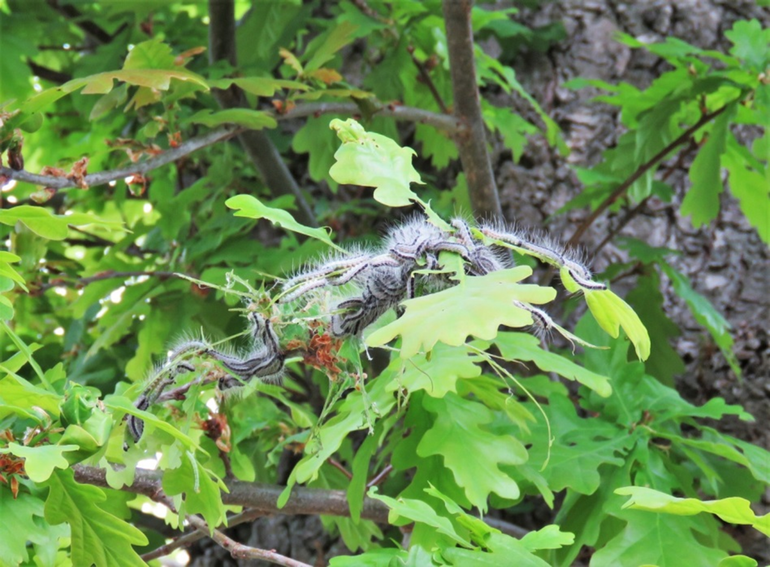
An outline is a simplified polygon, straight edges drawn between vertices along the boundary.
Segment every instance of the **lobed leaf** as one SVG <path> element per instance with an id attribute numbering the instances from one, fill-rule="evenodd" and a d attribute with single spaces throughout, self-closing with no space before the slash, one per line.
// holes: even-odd
<path id="1" fill-rule="evenodd" d="M 40 483 L 46 481 L 53 473 L 55 468 L 66 469 L 69 467 L 69 463 L 62 453 L 75 451 L 80 448 L 76 445 L 57 445 L 23 446 L 16 443 L 9 443 L 7 448 L 0 449 L 0 454 L 9 452 L 17 456 L 25 459 L 24 464 L 25 473 L 33 482 Z"/>
<path id="2" fill-rule="evenodd" d="M 435 455 L 441 455 L 447 468 L 451 470 L 458 485 L 464 488 L 467 499 L 485 513 L 487 509 L 487 500 L 491 492 L 515 501 L 520 495 L 520 490 L 516 482 L 499 468 L 500 465 L 520 465 L 528 460 L 527 450 L 519 440 L 510 435 L 498 435 L 480 427 L 493 421 L 495 415 L 482 404 L 449 393 L 442 398 L 423 397 L 423 408 L 436 415 L 434 425 L 424 435 L 417 448 L 417 454 L 423 458 Z M 469 458 L 468 449 L 472 447 L 474 458 Z"/>
<path id="3" fill-rule="evenodd" d="M 396 499 L 383 495 L 378 494 L 377 488 L 373 487 L 368 493 L 369 497 L 382 502 L 390 508 L 388 523 L 399 525 L 409 523 L 398 520 L 403 518 L 412 522 L 417 522 L 432 527 L 458 544 L 470 548 L 474 546 L 467 539 L 458 533 L 448 518 L 440 516 L 426 501 L 401 498 Z"/>
<path id="4" fill-rule="evenodd" d="M 220 492 L 220 485 L 224 487 L 223 483 L 212 480 L 210 473 L 188 453 L 188 458 L 182 458 L 180 467 L 164 471 L 162 483 L 164 491 L 170 496 L 183 495 L 184 501 L 184 510 L 180 510 L 180 514 L 202 514 L 211 531 L 226 521 L 226 515 Z"/>
<path id="5" fill-rule="evenodd" d="M 72 565 L 96 565 L 108 567 L 141 567 L 145 565 L 131 545 L 143 546 L 148 544 L 146 536 L 134 526 L 105 511 L 98 504 L 107 500 L 104 491 L 94 486 L 80 484 L 75 481 L 71 470 L 55 472 L 48 481 L 49 494 L 45 506 L 45 519 L 52 524 L 68 523 L 71 529 Z"/>
<path id="6" fill-rule="evenodd" d="M 529 334 L 512 332 L 502 332 L 497 335 L 494 342 L 500 349 L 502 354 L 506 359 L 514 361 L 532 361 L 542 370 L 548 372 L 554 372 L 570 380 L 574 380 L 588 387 L 604 397 L 611 395 L 612 388 L 607 377 L 591 371 L 576 364 L 567 358 L 544 350 L 539 346 L 540 342 L 538 338 Z"/>
<path id="7" fill-rule="evenodd" d="M 631 497 L 622 507 L 669 514 L 689 516 L 703 512 L 714 514 L 727 523 L 742 525 L 749 525 L 770 537 L 770 513 L 758 517 L 751 508 L 749 501 L 739 497 L 733 497 L 716 500 L 704 501 L 693 498 L 678 498 L 650 488 L 637 486 L 630 486 L 616 489 L 615 494 Z"/>
<path id="8" fill-rule="evenodd" d="M 283 79 L 278 79 L 271 77 L 245 77 L 241 78 L 227 78 L 209 81 L 209 85 L 214 88 L 223 89 L 227 89 L 233 84 L 245 91 L 256 96 L 267 97 L 272 97 L 278 89 L 289 89 L 307 91 L 310 87 L 301 82 Z"/>
<path id="9" fill-rule="evenodd" d="M 627 521 L 626 526 L 603 547 L 597 550 L 592 557 L 591 567 L 636 567 L 644 565 L 654 565 L 658 567 L 680 567 L 684 565 L 714 565 L 727 556 L 726 552 L 703 542 L 707 539 L 702 533 L 707 527 L 691 518 L 644 514 L 643 512 L 627 510 L 619 514 L 620 518 Z M 699 532 L 697 538 L 694 532 Z"/>
<path id="10" fill-rule="evenodd" d="M 517 283 L 532 274 L 532 270 L 527 266 L 519 266 L 512 269 L 498 271 L 479 277 L 465 277 L 458 285 L 437 293 L 404 301 L 405 313 L 395 321 L 369 335 L 366 343 L 370 346 L 382 346 L 398 336 L 402 336 L 401 357 L 406 360 L 421 351 L 430 352 L 439 341 L 451 346 L 463 345 L 469 335 L 488 340 L 495 338 L 501 325 L 516 328 L 526 327 L 533 324 L 531 313 L 513 304 L 514 300 L 535 304 L 542 304 L 553 300 L 556 294 L 554 288 Z"/>
<path id="11" fill-rule="evenodd" d="M 21 492 L 14 498 L 11 491 L 0 486 L 0 509 L 3 517 L 0 523 L 0 565 L 12 566 L 26 564 L 29 559 L 29 553 L 28 541 L 39 545 L 46 544 L 57 547 L 57 536 L 43 520 L 44 512 L 44 504 L 42 500 L 25 492 Z"/>
<path id="12" fill-rule="evenodd" d="M 381 203 L 391 207 L 409 206 L 419 198 L 410 188 L 410 183 L 422 183 L 420 175 L 412 165 L 412 156 L 417 154 L 410 148 L 402 148 L 393 140 L 379 134 L 366 132 L 358 122 L 352 119 L 345 120 L 333 119 L 329 127 L 336 132 L 342 144 L 334 155 L 336 162 L 329 171 L 330 176 L 339 183 L 375 187 L 374 198 Z"/>
<path id="13" fill-rule="evenodd" d="M 43 207 L 24 205 L 20 205 L 9 209 L 0 210 L 0 224 L 13 226 L 16 222 L 20 222 L 37 235 L 50 240 L 62 240 L 67 238 L 69 225 L 80 226 L 94 224 L 108 226 L 116 226 L 123 223 L 112 221 L 105 221 L 91 214 L 79 213 L 74 213 L 70 215 L 55 215 L 49 210 Z"/>
<path id="14" fill-rule="evenodd" d="M 422 354 L 401 361 L 402 369 L 393 379 L 387 387 L 387 391 L 398 391 L 404 388 L 410 393 L 424 389 L 428 395 L 439 398 L 444 396 L 449 392 L 456 392 L 458 379 L 475 378 L 481 375 L 481 368 L 478 364 L 482 359 L 476 354 L 467 352 L 466 350 L 450 347 L 444 344 L 437 344 L 429 356 Z"/>

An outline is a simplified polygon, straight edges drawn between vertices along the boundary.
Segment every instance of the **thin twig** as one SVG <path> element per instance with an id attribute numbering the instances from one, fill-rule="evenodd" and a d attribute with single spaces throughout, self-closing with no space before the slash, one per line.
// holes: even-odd
<path id="1" fill-rule="evenodd" d="M 485 125 L 482 117 L 476 75 L 473 35 L 471 21 L 472 0 L 443 0 L 443 9 L 451 74 L 455 116 L 463 123 L 467 130 L 455 137 L 463 168 L 466 176 L 473 213 L 477 217 L 501 218 L 502 210 L 487 148 Z"/>
<path id="2" fill-rule="evenodd" d="M 443 113 L 445 114 L 449 114 L 449 110 L 443 99 L 438 91 L 436 86 L 424 64 L 418 60 L 414 53 L 414 47 L 410 45 L 407 49 L 413 62 L 417 68 L 422 81 L 429 89 L 434 99 Z"/>
<path id="3" fill-rule="evenodd" d="M 83 179 L 88 187 L 105 184 L 111 181 L 122 179 L 137 174 L 141 175 L 175 161 L 197 150 L 229 138 L 242 130 L 228 126 L 223 126 L 215 129 L 201 136 L 192 138 L 176 147 L 165 151 L 155 157 L 118 169 L 86 175 Z M 77 186 L 76 182 L 71 178 L 36 174 L 23 170 L 16 171 L 6 167 L 0 166 L 0 175 L 8 180 L 17 180 L 56 189 L 63 189 Z"/>
<path id="4" fill-rule="evenodd" d="M 188 523 L 198 531 L 204 532 L 223 548 L 229 551 L 233 558 L 259 559 L 287 567 L 313 567 L 309 565 L 278 554 L 273 551 L 250 547 L 239 543 L 227 536 L 219 530 L 210 528 L 206 521 L 196 515 L 190 514 L 185 516 Z M 172 499 L 168 497 L 160 486 L 155 491 L 147 495 L 153 500 L 162 504 L 174 513 L 178 513 Z"/>
<path id="5" fill-rule="evenodd" d="M 288 567 L 312 567 L 311 565 L 281 555 L 271 550 L 265 550 L 240 544 L 217 529 L 211 530 L 211 538 L 219 545 L 230 553 L 233 558 L 238 559 L 259 559 L 271 563 Z M 204 520 L 195 515 L 187 515 L 186 518 L 189 523 L 198 530 L 204 530 L 208 531 L 209 527 Z"/>
<path id="6" fill-rule="evenodd" d="M 368 489 L 372 487 L 380 484 L 390 473 L 393 469 L 393 466 L 389 463 L 383 470 L 374 477 L 367 483 L 366 488 Z"/>
<path id="7" fill-rule="evenodd" d="M 54 279 L 41 285 L 34 290 L 37 292 L 43 292 L 56 287 L 69 287 L 79 289 L 84 287 L 94 282 L 110 279 L 126 279 L 143 276 L 163 278 L 174 278 L 185 279 L 186 275 L 175 272 L 165 271 L 106 271 L 96 275 L 72 280 L 67 280 L 59 278 Z"/>
<path id="8" fill-rule="evenodd" d="M 146 562 L 168 555 L 177 549 L 188 546 L 195 542 L 209 536 L 206 531 L 195 529 L 194 531 L 187 533 L 176 538 L 172 541 L 161 546 L 150 552 L 144 554 L 139 557 Z M 247 510 L 229 518 L 226 525 L 230 528 L 256 519 L 265 515 L 264 513 L 254 510 Z"/>
<path id="9" fill-rule="evenodd" d="M 373 101 L 378 108 L 372 113 L 374 115 L 392 118 L 398 121 L 426 124 L 450 134 L 457 134 L 463 132 L 463 126 L 460 120 L 450 115 L 445 115 L 413 107 L 403 106 L 395 104 L 383 104 Z M 318 103 L 307 103 L 296 106 L 284 114 L 273 115 L 279 121 L 326 114 L 334 114 L 359 115 L 362 111 L 355 103 L 343 102 L 322 102 Z"/>
<path id="10" fill-rule="evenodd" d="M 366 0 L 350 0 L 358 9 L 361 12 L 365 15 L 381 23 L 392 25 L 394 24 L 394 21 L 385 17 L 381 15 L 372 8 L 367 4 Z"/>
<path id="11" fill-rule="evenodd" d="M 238 137 L 243 149 L 260 174 L 267 186 L 275 196 L 282 195 L 293 195 L 297 209 L 297 220 L 308 226 L 317 227 L 318 223 L 314 213 L 288 167 L 267 133 L 262 130 L 249 130 L 240 133 Z M 212 65 L 225 60 L 233 67 L 237 67 L 237 53 L 235 39 L 235 0 L 208 0 L 209 27 L 209 61 Z M 228 90 L 215 90 L 213 94 L 222 109 L 249 108 L 249 104 L 243 91 L 234 84 Z"/>
<path id="12" fill-rule="evenodd" d="M 58 0 L 48 0 L 48 5 L 71 21 L 73 24 L 83 30 L 87 35 L 100 44 L 106 44 L 111 42 L 113 38 L 123 31 L 127 24 L 123 24 L 114 34 L 110 34 L 93 22 L 84 18 L 81 12 L 73 4 L 60 4 Z"/>
<path id="13" fill-rule="evenodd" d="M 586 231 L 600 215 L 616 201 L 643 175 L 665 157 L 675 148 L 685 142 L 699 129 L 726 110 L 734 102 L 731 102 L 710 113 L 703 114 L 699 120 L 651 158 L 640 166 L 605 199 L 582 223 L 568 241 L 567 246 L 574 247 Z"/>
<path id="14" fill-rule="evenodd" d="M 27 57 L 27 64 L 34 75 L 35 75 L 44 80 L 58 84 L 62 84 L 67 82 L 72 79 L 72 75 L 64 72 L 54 70 L 36 63 L 31 59 Z"/>
<path id="15" fill-rule="evenodd" d="M 652 195 L 648 195 L 638 203 L 635 207 L 628 211 L 622 219 L 617 224 L 593 250 L 593 254 L 597 255 L 600 250 L 605 246 L 637 215 L 645 208 Z M 678 169 L 682 166 L 685 157 L 694 149 L 698 147 L 698 145 L 691 136 L 690 144 L 686 149 L 679 153 L 678 157 L 674 164 L 670 166 L 662 176 L 660 181 L 664 182 Z"/>
<path id="16" fill-rule="evenodd" d="M 177 147 L 163 152 L 152 158 L 122 168 L 86 175 L 84 179 L 87 186 L 91 187 L 122 179 L 136 174 L 143 175 L 153 170 L 180 159 L 200 149 L 228 139 L 246 130 L 233 126 L 224 126 L 197 137 L 191 138 Z M 427 111 L 417 108 L 387 104 L 381 107 L 375 114 L 398 120 L 426 124 L 452 134 L 460 133 L 463 129 L 460 121 L 455 117 Z M 298 105 L 285 114 L 272 114 L 277 121 L 282 121 L 326 114 L 344 114 L 355 115 L 360 113 L 360 108 L 353 103 L 338 102 L 323 102 Z M 17 171 L 0 165 L 0 177 L 58 189 L 65 189 L 78 186 L 71 178 L 36 174 L 23 170 Z"/>
<path id="17" fill-rule="evenodd" d="M 353 479 L 353 474 L 344 467 L 340 462 L 333 458 L 329 458 L 327 462 L 332 466 L 337 469 L 341 472 L 349 479 Z"/>

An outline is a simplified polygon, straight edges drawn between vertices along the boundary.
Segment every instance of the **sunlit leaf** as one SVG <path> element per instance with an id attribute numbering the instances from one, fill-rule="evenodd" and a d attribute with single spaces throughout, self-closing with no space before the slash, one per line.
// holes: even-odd
<path id="1" fill-rule="evenodd" d="M 228 78 L 209 81 L 209 86 L 220 89 L 227 89 L 233 84 L 247 92 L 256 96 L 269 97 L 274 96 L 276 91 L 280 89 L 286 89 L 306 91 L 310 88 L 307 84 L 284 79 L 277 79 L 270 77 L 243 77 L 241 78 Z"/>
<path id="2" fill-rule="evenodd" d="M 735 497 L 704 501 L 693 498 L 678 498 L 650 488 L 637 486 L 618 488 L 614 493 L 631 498 L 622 507 L 669 514 L 689 516 L 703 512 L 714 514 L 727 523 L 742 525 L 750 525 L 764 534 L 770 537 L 770 513 L 763 516 L 757 516 L 751 508 L 749 501 L 743 498 Z"/>
<path id="3" fill-rule="evenodd" d="M 540 369 L 549 372 L 554 372 L 570 380 L 575 380 L 595 391 L 600 395 L 606 397 L 613 392 L 608 378 L 593 372 L 578 365 L 567 358 L 544 350 L 539 345 L 540 341 L 536 337 L 524 333 L 504 332 L 497 335 L 494 342 L 500 349 L 503 356 L 509 360 L 534 362 Z"/>
<path id="4" fill-rule="evenodd" d="M 289 212 L 285 210 L 268 207 L 255 197 L 250 195 L 238 195 L 227 200 L 225 204 L 232 209 L 236 209 L 235 216 L 257 219 L 264 219 L 268 220 L 277 226 L 321 241 L 332 246 L 334 245 L 327 230 L 323 228 L 313 228 L 307 227 L 297 222 Z"/>
<path id="5" fill-rule="evenodd" d="M 614 338 L 618 337 L 621 326 L 634 345 L 637 355 L 641 360 L 645 360 L 649 357 L 651 346 L 649 334 L 637 315 L 629 305 L 621 298 L 608 289 L 606 290 L 584 290 L 587 305 L 599 324 L 608 334 Z"/>
<path id="6" fill-rule="evenodd" d="M 172 470 L 165 471 L 163 478 L 163 490 L 170 496 L 184 494 L 184 513 L 191 514 L 201 514 L 212 530 L 221 524 L 225 519 L 225 509 L 222 502 L 220 488 L 216 482 L 210 477 L 210 473 L 196 461 L 183 457 L 181 466 Z M 195 466 L 197 471 L 192 470 Z"/>
<path id="7" fill-rule="evenodd" d="M 443 344 L 436 344 L 430 355 L 416 355 L 402 362 L 402 368 L 387 387 L 388 391 L 396 391 L 404 388 L 410 392 L 425 390 L 428 395 L 441 398 L 449 392 L 456 392 L 456 384 L 459 379 L 478 377 L 481 373 L 480 357 L 463 349 L 454 348 Z"/>
<path id="8" fill-rule="evenodd" d="M 487 340 L 495 338 L 501 325 L 517 328 L 533 325 L 532 316 L 527 310 L 514 306 L 514 300 L 541 305 L 553 300 L 556 294 L 554 288 L 518 283 L 533 273 L 530 267 L 519 266 L 515 268 L 495 272 L 479 277 L 467 277 L 457 285 L 443 291 L 403 302 L 406 312 L 394 322 L 372 333 L 366 341 L 371 346 L 380 346 L 400 335 L 402 339 L 401 357 L 406 360 L 421 351 L 428 352 L 440 341 L 451 346 L 461 346 L 469 336 Z"/>
<path id="9" fill-rule="evenodd" d="M 455 394 L 449 393 L 442 398 L 423 397 L 423 407 L 435 415 L 435 423 L 423 437 L 417 448 L 417 454 L 423 457 L 438 455 L 443 457 L 445 466 L 453 472 L 457 484 L 464 488 L 468 499 L 484 513 L 487 509 L 487 499 L 492 492 L 505 498 L 516 499 L 521 494 L 518 485 L 510 476 L 500 470 L 499 465 L 518 465 L 527 461 L 528 455 L 522 443 L 511 435 L 496 435 L 481 427 L 493 421 L 493 413 L 483 404 L 463 399 Z M 467 447 L 474 447 L 474 459 L 468 459 Z"/>
<path id="10" fill-rule="evenodd" d="M 413 199 L 417 200 L 417 196 L 410 188 L 410 183 L 422 183 L 420 176 L 412 165 L 412 157 L 416 153 L 410 148 L 402 148 L 393 140 L 375 133 L 366 132 L 360 124 L 351 118 L 345 121 L 334 119 L 329 126 L 337 132 L 342 144 L 335 154 L 336 163 L 331 167 L 329 173 L 333 179 L 339 183 L 375 187 L 374 198 L 387 206 L 398 207 L 411 205 Z"/>
<path id="11" fill-rule="evenodd" d="M 24 468 L 28 477 L 35 482 L 43 482 L 51 476 L 55 468 L 66 469 L 69 465 L 67 459 L 63 457 L 63 453 L 78 450 L 78 445 L 43 445 L 32 447 L 20 445 L 16 443 L 10 443 L 6 449 L 0 449 L 0 453 L 10 453 L 25 459 Z"/>

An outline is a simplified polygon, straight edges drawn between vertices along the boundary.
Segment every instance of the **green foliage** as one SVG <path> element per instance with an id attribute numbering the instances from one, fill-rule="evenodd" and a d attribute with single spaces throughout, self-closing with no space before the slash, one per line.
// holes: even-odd
<path id="1" fill-rule="evenodd" d="M 768 451 L 722 432 L 713 423 L 730 415 L 749 422 L 751 415 L 717 397 L 698 407 L 684 400 L 673 386 L 685 367 L 667 341 L 679 331 L 665 313 L 660 284 L 665 277 L 738 374 L 728 322 L 667 259 L 668 252 L 628 240 L 624 245 L 640 278 L 625 299 L 611 291 L 581 287 L 557 257 L 486 239 L 556 267 L 568 292 L 583 292 L 587 311 L 576 327 L 550 319 L 546 328 L 559 334 L 551 343 L 523 331 L 538 324 L 529 303 L 559 313 L 556 288 L 537 284 L 528 264 L 471 277 L 460 254 L 442 251 L 432 273 L 446 279 L 442 290 L 422 289 L 358 338 L 337 339 L 329 334 L 329 316 L 337 307 L 337 288 L 325 288 L 303 305 L 282 303 L 275 281 L 322 255 L 366 246 L 392 207 L 417 206 L 441 231 L 454 232 L 448 218 L 467 201 L 468 180 L 456 176 L 458 149 L 449 135 L 426 123 L 401 129 L 377 113 L 394 103 L 436 113 L 453 102 L 440 2 L 369 0 L 370 13 L 347 1 L 325 5 L 326 18 L 317 17 L 318 4 L 289 0 L 238 5 L 237 67 L 200 56 L 208 42 L 205 6 L 192 3 L 77 3 L 82 19 L 66 19 L 49 5 L 9 1 L 1 4 L 0 150 L 9 164 L 23 152 L 26 169 L 68 178 L 83 189 L 49 190 L 19 180 L 0 209 L 0 231 L 8 249 L 0 252 L 0 565 L 142 565 L 139 548 L 164 540 L 159 532 L 134 526 L 147 497 L 125 491 L 142 474 L 138 463 L 152 458 L 163 476 L 158 485 L 176 509 L 164 521 L 177 530 L 189 514 L 201 514 L 211 530 L 225 527 L 227 481 L 276 485 L 287 463 L 293 464 L 279 506 L 285 506 L 297 485 L 345 491 L 351 518 L 323 519 L 355 556 L 332 558 L 330 565 L 569 565 L 593 548 L 591 565 L 751 565 L 717 520 L 768 531 L 768 517 L 750 511 L 770 479 Z M 566 207 L 596 207 L 647 163 L 620 202 L 631 206 L 652 195 L 670 196 L 673 189 L 653 176 L 661 161 L 679 151 L 696 151 L 681 211 L 699 228 L 718 216 L 725 170 L 731 193 L 764 242 L 770 240 L 767 173 L 770 139 L 765 131 L 747 147 L 733 134 L 736 123 L 765 128 L 770 107 L 768 30 L 745 20 L 728 32 L 729 54 L 702 50 L 675 39 L 649 46 L 624 35 L 619 40 L 665 59 L 671 67 L 647 89 L 579 80 L 610 92 L 599 99 L 619 106 L 626 132 L 596 168 L 576 170 L 586 190 Z M 522 47 L 544 50 L 564 34 L 558 23 L 532 30 L 510 19 L 515 10 L 488 10 L 479 4 L 471 12 L 474 33 L 500 41 L 501 58 L 475 50 L 484 123 L 517 162 L 536 135 L 564 156 L 568 151 L 557 124 L 522 86 L 509 64 Z M 136 407 L 158 361 L 185 336 L 248 351 L 245 311 L 269 317 L 289 356 L 283 385 L 250 382 L 236 396 L 225 396 L 215 387 L 224 367 L 201 354 L 188 356 L 195 371 L 174 376 L 175 395 Z M 132 168 L 223 125 L 261 131 L 285 157 L 293 174 L 328 184 L 332 192 L 307 183 L 299 195 L 279 197 L 235 141 L 207 146 L 136 178 L 83 187 L 87 156 L 88 173 Z M 520 537 L 508 536 L 473 514 L 515 517 L 541 501 L 554 510 L 554 521 Z M 490 92 L 514 93 L 532 107 L 535 125 L 507 108 L 493 106 Z M 290 212 L 299 196 L 310 199 L 321 228 L 305 226 Z M 364 519 L 369 497 L 391 509 L 387 527 Z M 239 88 L 249 108 L 220 109 L 214 95 Z M 360 121 L 323 114 L 325 104 L 354 103 Z M 126 436 L 126 415 L 142 419 L 145 433 L 136 444 Z M 316 105 L 296 127 L 278 126 L 309 101 Z M 56 83 L 46 73 L 34 78 L 27 60 L 67 77 Z M 669 144 L 695 125 L 693 150 Z M 96 22 L 111 39 L 96 41 L 81 21 Z M 104 489 L 86 484 L 82 470 L 104 474 Z M 407 526 L 411 536 L 402 549 L 397 528 Z M 344 73 L 365 77 L 360 85 L 348 82 Z M 437 185 L 455 178 L 456 191 Z M 350 74 L 350 54 L 361 58 Z"/>
<path id="2" fill-rule="evenodd" d="M 144 565 L 142 561 L 131 546 L 147 544 L 147 538 L 135 527 L 105 511 L 98 505 L 106 499 L 104 492 L 96 487 L 83 485 L 75 482 L 71 471 L 55 472 L 48 482 L 49 493 L 45 504 L 45 519 L 51 524 L 60 524 L 65 522 L 71 527 L 72 549 L 72 564 L 121 565 Z"/>

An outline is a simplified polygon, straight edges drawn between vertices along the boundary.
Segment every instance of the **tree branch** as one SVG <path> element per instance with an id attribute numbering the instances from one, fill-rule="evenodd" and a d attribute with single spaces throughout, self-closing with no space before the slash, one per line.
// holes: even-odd
<path id="1" fill-rule="evenodd" d="M 209 535 L 219 545 L 230 552 L 232 558 L 259 559 L 287 567 L 312 567 L 309 565 L 270 551 L 243 545 L 230 538 L 220 531 L 209 526 L 206 521 L 194 514 L 187 514 L 185 518 L 189 524 L 199 531 Z M 160 486 L 156 491 L 147 496 L 153 500 L 162 504 L 174 513 L 178 512 L 171 498 L 166 495 Z"/>
<path id="2" fill-rule="evenodd" d="M 27 64 L 34 75 L 38 76 L 41 79 L 58 84 L 62 84 L 67 82 L 72 79 L 72 75 L 59 71 L 54 70 L 36 63 L 31 59 L 27 57 Z"/>
<path id="3" fill-rule="evenodd" d="M 120 33 L 127 26 L 124 24 L 116 31 L 114 35 L 109 34 L 94 22 L 84 19 L 80 11 L 74 5 L 68 4 L 60 4 L 58 0 L 48 0 L 48 4 L 56 11 L 63 15 L 67 19 L 72 20 L 74 24 L 86 33 L 90 37 L 97 42 L 101 44 L 105 44 L 111 42 L 114 36 Z"/>
<path id="4" fill-rule="evenodd" d="M 592 252 L 595 256 L 605 246 L 638 214 L 645 208 L 652 195 L 648 195 L 638 203 L 635 207 L 628 211 L 624 216 L 617 224 L 594 249 Z M 685 157 L 694 149 L 698 147 L 693 138 L 690 138 L 690 143 L 687 148 L 680 153 L 674 164 L 669 167 L 659 181 L 665 182 L 669 178 L 671 174 L 682 166 Z"/>
<path id="5" fill-rule="evenodd" d="M 157 548 L 150 552 L 141 555 L 141 559 L 147 562 L 168 555 L 178 548 L 186 547 L 208 536 L 207 531 L 195 529 L 176 538 L 172 541 Z M 264 515 L 262 512 L 251 510 L 245 510 L 239 514 L 229 517 L 227 523 L 228 528 L 252 521 Z"/>
<path id="6" fill-rule="evenodd" d="M 281 555 L 273 551 L 261 549 L 240 544 L 217 529 L 211 530 L 211 538 L 224 549 L 230 552 L 231 556 L 236 559 L 260 559 L 267 562 L 288 567 L 313 567 L 308 564 Z M 209 527 L 204 520 L 195 515 L 187 515 L 186 518 L 189 523 L 200 531 L 208 531 Z"/>
<path id="7" fill-rule="evenodd" d="M 298 220 L 308 226 L 318 226 L 317 220 L 301 191 L 275 146 L 265 132 L 252 130 L 239 133 L 239 140 L 244 150 L 259 171 L 270 190 L 277 195 L 293 195 L 298 209 Z M 209 29 L 209 60 L 211 64 L 224 60 L 236 68 L 237 62 L 235 39 L 235 19 L 234 0 L 209 0 L 208 9 L 210 22 Z M 215 96 L 222 108 L 248 108 L 246 97 L 240 89 L 233 85 L 229 90 L 215 90 Z"/>
<path id="8" fill-rule="evenodd" d="M 407 49 L 413 62 L 417 68 L 422 81 L 429 89 L 434 99 L 443 113 L 448 114 L 449 110 L 444 101 L 424 64 L 418 60 L 414 53 L 414 48 L 411 44 Z"/>
<path id="9" fill-rule="evenodd" d="M 230 493 L 221 493 L 224 504 L 245 506 L 268 514 L 303 515 L 327 515 L 349 517 L 350 513 L 346 492 L 341 490 L 318 489 L 295 486 L 290 497 L 285 506 L 279 509 L 276 502 L 285 488 L 281 486 L 247 482 L 236 480 L 225 480 Z M 123 488 L 124 491 L 145 495 L 151 498 L 161 490 L 162 471 L 152 471 L 141 469 L 136 469 L 135 479 L 132 485 Z M 108 488 L 105 469 L 75 464 L 73 468 L 77 482 Z M 365 497 L 362 510 L 361 517 L 383 524 L 387 524 L 389 509 L 383 502 Z"/>
<path id="10" fill-rule="evenodd" d="M 341 490 L 331 490 L 294 486 L 290 497 L 282 508 L 278 508 L 277 502 L 285 487 L 280 486 L 225 479 L 230 493 L 222 493 L 222 500 L 225 504 L 244 506 L 266 514 L 301 515 L 327 515 L 349 517 L 350 511 L 346 492 Z M 162 492 L 161 478 L 164 472 L 146 470 L 136 468 L 134 483 L 120 490 L 145 495 L 154 499 Z M 73 465 L 75 478 L 78 482 L 108 488 L 105 469 L 82 465 Z M 388 524 L 389 508 L 380 501 L 365 496 L 360 517 L 382 524 Z M 490 525 L 513 537 L 520 537 L 528 532 L 522 528 L 503 520 L 496 519 L 490 522 L 483 518 Z"/>
<path id="11" fill-rule="evenodd" d="M 133 277 L 145 276 L 156 277 L 164 279 L 169 278 L 174 278 L 187 279 L 188 276 L 179 273 L 167 271 L 115 271 L 109 270 L 95 275 L 74 280 L 65 280 L 60 278 L 56 278 L 39 286 L 35 291 L 38 292 L 43 292 L 56 287 L 70 287 L 80 289 L 94 282 L 109 279 L 127 279 Z"/>
<path id="12" fill-rule="evenodd" d="M 153 170 L 178 160 L 200 149 L 230 138 L 244 131 L 244 127 L 222 126 L 200 136 L 191 138 L 177 147 L 166 151 L 152 158 L 122 168 L 86 175 L 84 179 L 87 186 L 96 186 L 123 179 L 136 174 L 143 175 Z M 454 117 L 439 114 L 412 107 L 384 105 L 376 114 L 398 120 L 426 124 L 452 134 L 462 133 L 463 129 L 459 120 Z M 282 121 L 326 114 L 348 114 L 355 115 L 360 113 L 360 108 L 353 103 L 339 102 L 323 102 L 298 105 L 286 114 L 273 114 L 277 121 Z M 79 186 L 72 178 L 41 175 L 24 170 L 15 170 L 0 165 L 0 177 L 4 177 L 7 181 L 11 179 L 57 189 L 65 189 Z"/>
<path id="13" fill-rule="evenodd" d="M 445 115 L 417 108 L 392 104 L 383 104 L 372 114 L 380 116 L 392 118 L 398 121 L 402 121 L 425 124 L 453 135 L 465 131 L 460 120 L 450 115 Z M 307 103 L 296 106 L 284 114 L 273 115 L 279 121 L 312 116 L 317 117 L 324 114 L 336 114 L 359 115 L 361 110 L 355 103 L 341 102 L 322 102 L 318 103 Z"/>
<path id="14" fill-rule="evenodd" d="M 488 151 L 485 128 L 482 117 L 476 77 L 473 36 L 471 24 L 471 11 L 474 0 L 443 0 L 443 9 L 451 74 L 455 116 L 460 119 L 467 130 L 456 137 L 460 158 L 467 180 L 470 199 L 474 214 L 479 217 L 502 217 L 502 211 Z"/>
<path id="15" fill-rule="evenodd" d="M 225 126 L 215 129 L 203 135 L 189 140 L 152 158 L 123 168 L 86 175 L 83 180 L 88 187 L 100 185 L 137 174 L 141 175 L 175 161 L 195 151 L 231 137 L 240 131 L 230 126 Z M 63 189 L 79 186 L 72 178 L 36 174 L 23 170 L 16 171 L 6 167 L 0 166 L 0 175 L 8 180 L 13 179 L 56 189 Z"/>
<path id="16" fill-rule="evenodd" d="M 726 110 L 734 102 L 731 102 L 710 113 L 703 114 L 699 120 L 651 158 L 640 166 L 624 181 L 586 218 L 567 242 L 568 247 L 574 247 L 586 231 L 601 214 L 623 195 L 638 179 L 662 160 L 675 148 L 685 142 L 699 129 Z"/>

